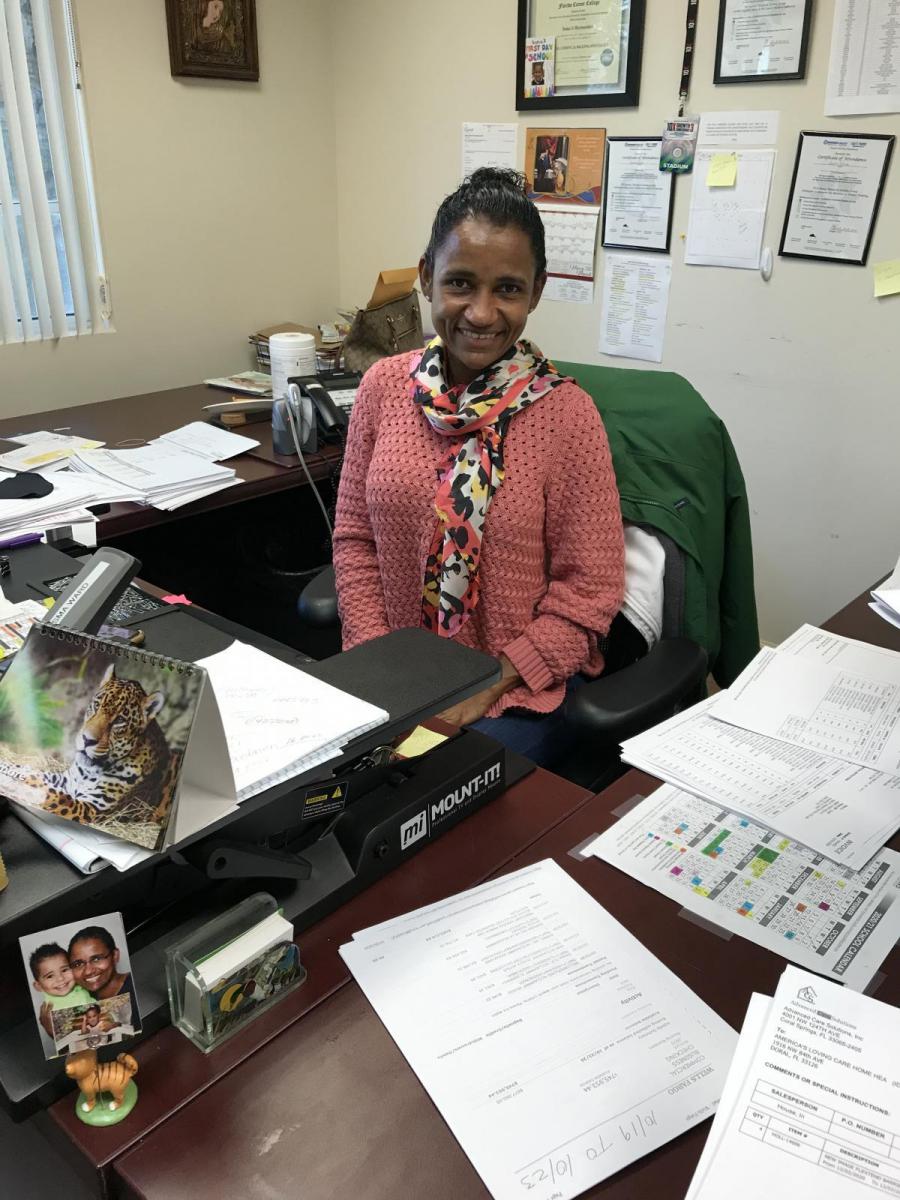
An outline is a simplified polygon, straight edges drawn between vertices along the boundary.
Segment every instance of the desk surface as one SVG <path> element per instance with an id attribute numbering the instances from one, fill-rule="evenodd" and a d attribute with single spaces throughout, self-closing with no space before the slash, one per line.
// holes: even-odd
<path id="1" fill-rule="evenodd" d="M 205 420 L 203 406 L 225 398 L 228 393 L 202 384 L 0 420 L 0 439 L 27 430 L 61 430 L 104 441 L 111 450 L 137 445 L 195 420 Z M 203 512 L 224 507 L 305 484 L 306 478 L 299 463 L 285 460 L 279 463 L 249 452 L 228 461 L 242 482 L 170 513 L 150 507 L 131 504 L 115 504 L 99 518 L 98 537 L 107 540 Z M 308 456 L 308 465 L 314 480 L 327 477 L 339 453 L 337 447 L 327 447 L 319 454 Z M 268 422 L 258 422 L 236 431 L 260 441 L 260 455 L 271 455 L 271 427 Z"/>
<path id="2" fill-rule="evenodd" d="M 303 1196 L 308 1200 L 363 1194 L 369 1200 L 428 1195 L 429 1200 L 467 1200 L 489 1194 L 356 984 L 350 983 L 281 1037 L 273 1041 L 114 1164 L 115 1182 L 123 1195 L 158 1200 L 221 1195 L 224 1180 L 233 1195 Z M 678 905 L 599 860 L 575 861 L 568 851 L 614 823 L 613 809 L 632 796 L 649 794 L 659 782 L 632 770 L 599 796 L 593 797 L 496 870 L 497 875 L 551 856 L 736 1029 L 740 1027 L 752 990 L 772 993 L 786 961 L 743 938 L 719 936 L 680 916 Z M 647 1200 L 684 1195 L 710 1126 L 706 1122 L 585 1194 Z M 900 650 L 900 633 L 869 611 L 864 594 L 829 621 L 831 630 Z M 900 1005 L 900 950 L 894 949 L 882 968 L 885 976 L 875 993 L 880 1000 Z M 432 897 L 407 888 L 411 908 Z M 467 885 L 457 878 L 455 891 Z"/>

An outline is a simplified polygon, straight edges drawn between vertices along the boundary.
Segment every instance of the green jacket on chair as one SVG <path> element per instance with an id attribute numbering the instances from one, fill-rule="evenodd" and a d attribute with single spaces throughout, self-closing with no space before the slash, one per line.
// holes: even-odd
<path id="1" fill-rule="evenodd" d="M 703 646 L 707 651 L 711 673 L 719 685 L 726 688 L 759 650 L 748 499 L 740 466 L 726 427 L 686 379 L 674 373 L 570 363 L 554 360 L 559 372 L 573 377 L 591 395 L 603 419 L 609 439 L 625 521 L 657 527 L 680 547 L 685 557 L 684 635 Z"/>

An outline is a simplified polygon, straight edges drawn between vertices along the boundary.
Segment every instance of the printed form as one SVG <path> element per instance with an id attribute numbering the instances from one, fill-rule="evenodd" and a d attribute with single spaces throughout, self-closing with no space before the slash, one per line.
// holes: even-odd
<path id="1" fill-rule="evenodd" d="M 900 654 L 837 637 L 805 625 L 782 648 L 761 650 L 715 707 L 715 718 L 813 750 L 894 775 L 900 774 Z"/>
<path id="2" fill-rule="evenodd" d="M 357 935 L 340 951 L 357 981 L 496 1200 L 528 1195 L 537 1200 L 568 1200 L 711 1115 L 716 1107 L 737 1037 L 724 1022 L 552 861 L 545 861 Z"/>
<path id="3" fill-rule="evenodd" d="M 900 855 L 890 850 L 880 851 L 859 873 L 836 864 L 809 849 L 742 816 L 665 784 L 629 812 L 584 850 L 681 904 L 684 908 L 813 971 L 825 974 L 860 991 L 864 990 L 900 936 Z"/>
<path id="4" fill-rule="evenodd" d="M 837 758 L 714 719 L 723 695 L 712 697 L 643 734 L 624 743 L 621 756 L 629 764 L 683 788 L 719 806 L 735 810 L 845 866 L 860 870 L 900 827 L 900 777 L 846 763 Z"/>
<path id="5" fill-rule="evenodd" d="M 759 1001 L 750 1008 L 717 1118 L 688 1195 L 693 1200 L 759 1200 L 795 1200 L 815 1196 L 819 1200 L 872 1200 L 876 1196 L 900 1197 L 900 1012 L 895 1008 L 788 965 L 759 1030 Z M 736 1089 L 733 1076 L 741 1078 Z"/>

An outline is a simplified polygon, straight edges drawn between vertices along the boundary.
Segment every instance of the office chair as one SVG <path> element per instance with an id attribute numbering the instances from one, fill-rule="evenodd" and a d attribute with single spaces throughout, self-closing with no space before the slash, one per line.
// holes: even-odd
<path id="1" fill-rule="evenodd" d="M 708 671 L 723 688 L 732 682 L 759 649 L 748 504 L 738 460 L 724 425 L 687 381 L 672 373 L 556 362 L 560 372 L 573 376 L 592 396 L 604 420 L 616 473 L 624 519 L 654 534 L 665 553 L 662 636 L 649 651 L 645 640 L 620 612 L 601 646 L 607 665 L 601 677 L 583 684 L 563 703 L 567 745 L 552 770 L 581 785 L 598 791 L 624 770 L 619 758 L 619 744 L 704 697 Z M 308 584 L 297 601 L 300 619 L 315 630 L 340 629 L 333 567 L 327 567 Z"/>

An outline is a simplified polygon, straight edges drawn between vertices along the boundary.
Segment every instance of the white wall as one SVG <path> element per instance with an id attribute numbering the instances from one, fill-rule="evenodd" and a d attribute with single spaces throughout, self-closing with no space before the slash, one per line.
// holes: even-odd
<path id="1" fill-rule="evenodd" d="M 900 549 L 900 406 L 893 351 L 900 332 L 900 299 L 874 301 L 871 269 L 779 258 L 769 285 L 753 272 L 684 266 L 681 235 L 686 226 L 690 180 L 677 185 L 669 323 L 663 367 L 686 375 L 727 423 L 740 455 L 751 494 L 763 638 L 777 640 L 802 621 L 822 619 L 892 565 Z M 516 0 L 347 0 L 332 11 L 334 45 L 343 65 L 335 94 L 341 303 L 365 303 L 378 269 L 417 262 L 438 200 L 458 183 L 461 121 L 518 121 L 514 106 Z M 896 132 L 900 117 L 833 119 L 822 117 L 834 0 L 818 0 L 806 81 L 796 83 L 713 86 L 717 3 L 701 5 L 691 109 L 780 109 L 782 128 L 765 243 L 777 250 L 798 133 L 801 129 Z M 611 134 L 656 134 L 676 107 L 684 31 L 684 0 L 647 0 L 640 108 L 523 116 L 520 125 L 604 125 Z M 542 304 L 528 329 L 545 351 L 562 359 L 627 365 L 597 353 L 600 286 L 594 307 Z M 896 151 L 869 260 L 900 257 L 900 156 Z"/>
<path id="2" fill-rule="evenodd" d="M 331 311 L 336 298 L 337 250 L 331 44 L 327 22 L 328 0 L 257 0 L 260 83 L 171 78 L 163 0 L 75 0 L 105 255 L 114 308 L 115 333 L 27 345 L 0 346 L 0 414 L 12 415 L 177 386 L 254 365 L 245 337 L 253 330 L 284 319 L 312 323 Z"/>

